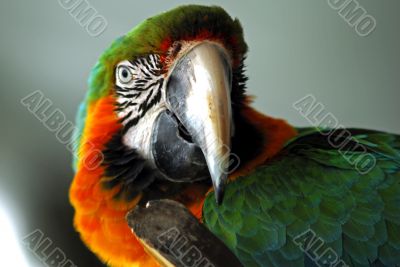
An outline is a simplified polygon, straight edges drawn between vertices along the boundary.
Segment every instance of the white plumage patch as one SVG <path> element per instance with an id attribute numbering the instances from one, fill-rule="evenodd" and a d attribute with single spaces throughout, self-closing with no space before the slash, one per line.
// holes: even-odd
<path id="1" fill-rule="evenodd" d="M 118 115 L 121 119 L 122 124 L 127 126 L 129 128 L 136 124 L 145 114 L 150 108 L 160 101 L 164 80 L 161 67 L 160 60 L 158 55 L 150 54 L 149 56 L 137 58 L 134 62 L 126 60 L 119 63 L 116 69 L 116 77 L 117 111 Z"/>
<path id="2" fill-rule="evenodd" d="M 158 105 L 162 98 L 162 92 L 164 84 L 164 78 L 159 56 L 151 54 L 144 57 L 140 57 L 133 61 L 126 60 L 119 63 L 116 68 L 115 73 L 116 88 L 115 89 L 117 97 L 116 111 L 124 127 L 123 139 L 123 143 L 129 147 L 134 148 L 143 154 L 149 153 L 151 127 L 159 112 L 163 108 Z"/>

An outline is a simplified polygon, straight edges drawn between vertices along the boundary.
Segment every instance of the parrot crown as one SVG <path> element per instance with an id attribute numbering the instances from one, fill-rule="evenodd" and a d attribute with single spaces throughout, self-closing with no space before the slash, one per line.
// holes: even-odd
<path id="1" fill-rule="evenodd" d="M 210 7 L 194 5 L 188 5 L 176 8 L 169 11 L 147 19 L 137 26 L 124 36 L 117 39 L 102 55 L 91 73 L 89 81 L 89 91 L 87 99 L 90 101 L 106 95 L 113 91 L 114 75 L 117 64 L 124 60 L 128 59 L 133 63 L 150 63 L 148 56 L 153 54 L 153 59 L 158 58 L 157 64 L 165 70 L 169 67 L 185 46 L 185 43 L 196 41 L 208 40 L 217 42 L 227 49 L 232 57 L 233 67 L 233 72 L 241 72 L 242 65 L 247 51 L 247 45 L 244 40 L 242 27 L 237 19 L 232 19 L 222 8 L 214 6 Z"/>

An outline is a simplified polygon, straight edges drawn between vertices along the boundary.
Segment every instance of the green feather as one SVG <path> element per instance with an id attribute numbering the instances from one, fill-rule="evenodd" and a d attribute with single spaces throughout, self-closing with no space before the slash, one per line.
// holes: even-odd
<path id="1" fill-rule="evenodd" d="M 206 226 L 224 241 L 237 255 L 245 266 L 318 266 L 293 240 L 310 230 L 325 243 L 317 250 L 308 250 L 309 254 L 331 250 L 349 266 L 393 266 L 400 263 L 400 136 L 367 130 L 350 130 L 354 138 L 340 151 L 330 146 L 327 141 L 327 136 L 322 135 L 315 129 L 302 129 L 300 135 L 286 145 L 280 155 L 267 165 L 258 168 L 250 175 L 239 178 L 227 185 L 225 199 L 221 206 L 216 205 L 213 193 L 208 195 L 203 208 L 203 215 Z M 347 160 L 359 157 L 368 152 L 377 160 L 375 166 L 366 174 L 359 173 L 353 164 Z M 365 151 L 359 150 L 352 151 L 352 145 L 361 145 Z"/>

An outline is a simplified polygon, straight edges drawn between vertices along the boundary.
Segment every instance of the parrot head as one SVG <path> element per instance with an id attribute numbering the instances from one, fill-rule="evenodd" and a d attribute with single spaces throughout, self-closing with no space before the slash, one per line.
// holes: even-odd
<path id="1" fill-rule="evenodd" d="M 89 81 L 89 90 L 78 114 L 78 125 L 76 133 L 76 174 L 70 190 L 70 198 L 76 212 L 74 217 L 75 225 L 85 243 L 105 261 L 116 263 L 137 261 L 143 250 L 133 237 L 124 219 L 127 212 L 144 199 L 169 197 L 186 192 L 175 188 L 184 185 L 206 184 L 207 188 L 201 196 L 200 204 L 211 185 L 214 190 L 217 202 L 222 202 L 224 186 L 231 171 L 251 169 L 283 145 L 284 135 L 289 135 L 285 129 L 280 128 L 281 122 L 269 118 L 252 109 L 245 91 L 244 61 L 247 50 L 241 25 L 237 19 L 232 19 L 221 7 L 211 7 L 190 5 L 180 7 L 145 20 L 131 31 L 115 41 L 102 55 L 93 69 Z M 192 190 L 183 197 L 189 198 L 200 190 Z M 268 137 L 268 133 L 282 133 L 281 137 L 274 135 Z"/>
<path id="2" fill-rule="evenodd" d="M 234 123 L 232 119 L 232 111 L 231 94 L 232 86 L 233 52 L 224 39 L 220 38 L 221 32 L 203 32 L 189 34 L 185 33 L 170 38 L 171 34 L 161 37 L 161 43 L 146 44 L 146 50 L 136 57 L 124 58 L 115 65 L 114 89 L 116 105 L 116 113 L 122 125 L 122 140 L 124 145 L 134 150 L 160 172 L 161 177 L 172 182 L 193 182 L 206 179 L 210 177 L 214 186 L 217 198 L 220 202 L 227 177 L 231 138 L 234 133 Z M 180 22 L 184 25 L 190 25 L 194 22 L 189 20 Z M 211 20 L 205 16 L 203 21 Z M 229 36 L 230 42 L 235 37 Z"/>
<path id="3" fill-rule="evenodd" d="M 108 148 L 104 152 L 106 169 L 110 172 L 114 172 L 113 166 L 118 164 L 109 159 L 115 157 L 117 144 L 135 152 L 137 158 L 141 163 L 146 160 L 146 166 L 129 177 L 133 188 L 137 184 L 135 191 L 139 192 L 157 178 L 165 179 L 173 182 L 192 182 L 211 178 L 218 202 L 222 200 L 223 190 L 229 171 L 229 163 L 236 162 L 232 148 L 232 139 L 235 135 L 235 118 L 240 120 L 239 110 L 245 101 L 244 92 L 246 78 L 243 73 L 243 63 L 247 48 L 239 21 L 231 18 L 221 7 L 183 6 L 151 18 L 145 21 L 126 35 L 115 41 L 112 45 L 102 56 L 92 72 L 86 105 L 90 105 L 102 98 L 111 98 L 115 107 L 112 111 L 119 129 L 117 133 L 110 133 L 110 141 L 102 145 Z M 157 175 L 149 175 L 145 178 L 137 179 L 150 169 L 157 171 Z M 96 113 L 96 118 L 89 123 L 102 125 L 101 118 Z M 92 127 L 86 120 L 84 128 Z M 104 128 L 100 130 L 104 135 L 108 130 Z"/>

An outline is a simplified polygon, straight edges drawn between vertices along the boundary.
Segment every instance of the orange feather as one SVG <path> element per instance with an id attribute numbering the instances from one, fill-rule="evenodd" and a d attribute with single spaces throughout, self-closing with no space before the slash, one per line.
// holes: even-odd
<path id="1" fill-rule="evenodd" d="M 104 168 L 100 165 L 93 169 L 85 165 L 81 159 L 70 190 L 70 200 L 75 209 L 74 225 L 85 243 L 101 260 L 112 266 L 118 267 L 133 266 L 143 266 L 150 267 L 159 265 L 144 249 L 128 226 L 125 220 L 126 213 L 137 205 L 141 195 L 129 202 L 114 200 L 113 196 L 118 192 L 118 188 L 110 189 L 102 189 L 100 181 L 108 178 L 104 176 Z M 90 152 L 96 149 L 101 151 L 113 135 L 119 130 L 121 126 L 114 112 L 115 97 L 109 96 L 92 103 L 88 108 L 88 114 L 80 148 L 80 158 L 97 156 Z M 276 154 L 289 139 L 296 135 L 296 131 L 284 121 L 271 118 L 264 115 L 247 106 L 242 111 L 244 116 L 251 122 L 265 135 L 264 152 L 231 175 L 229 179 L 234 179 L 239 176 L 244 175 Z M 209 189 L 196 185 L 191 185 L 174 199 L 186 205 L 197 218 L 201 221 L 203 202 Z M 98 157 L 93 161 L 102 159 Z"/>
<path id="2" fill-rule="evenodd" d="M 100 165 L 94 169 L 86 165 L 80 160 L 78 164 L 78 168 L 70 190 L 70 200 L 75 209 L 74 225 L 80 234 L 82 239 L 89 248 L 103 261 L 112 266 L 120 267 L 129 266 L 159 266 L 144 250 L 142 246 L 132 233 L 125 220 L 125 214 L 136 205 L 140 198 L 140 196 L 127 203 L 111 199 L 117 193 L 118 188 L 110 190 L 105 190 L 101 188 L 100 181 L 104 176 L 104 168 Z M 96 155 L 90 152 L 95 149 L 102 150 L 104 146 L 109 140 L 121 127 L 115 114 L 114 109 L 115 100 L 111 95 L 92 103 L 88 108 L 88 115 L 86 119 L 86 126 L 81 140 L 80 151 L 79 155 L 80 159 Z"/>

